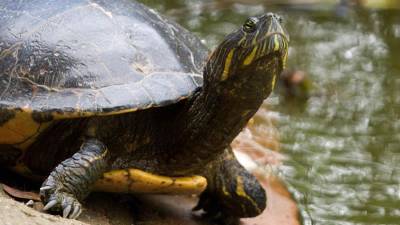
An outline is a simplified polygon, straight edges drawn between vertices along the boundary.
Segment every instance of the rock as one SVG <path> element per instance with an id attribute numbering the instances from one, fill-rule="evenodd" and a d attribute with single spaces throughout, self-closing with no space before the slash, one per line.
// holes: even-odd
<path id="1" fill-rule="evenodd" d="M 193 214 L 191 210 L 197 202 L 197 197 L 177 196 L 149 195 L 134 197 L 123 195 L 103 193 L 92 193 L 84 203 L 85 210 L 78 219 L 79 221 L 67 219 L 34 210 L 24 204 L 11 199 L 1 190 L 0 199 L 0 225 L 29 225 L 36 224 L 45 225 L 49 224 L 56 225 L 82 225 L 86 224 L 99 225 L 129 225 L 133 224 L 138 225 L 211 225 L 200 217 Z M 267 192 L 268 198 L 268 205 L 263 214 L 255 218 L 243 219 L 241 225 L 298 225 L 298 211 L 295 204 L 291 198 L 289 193 L 279 179 L 273 176 L 267 176 L 263 173 L 257 175 Z"/>
<path id="2" fill-rule="evenodd" d="M 85 225 L 85 223 L 79 221 L 73 220 L 64 219 L 60 217 L 47 214 L 39 212 L 29 207 L 24 204 L 11 199 L 1 190 L 0 193 L 0 224 L 3 225 Z"/>

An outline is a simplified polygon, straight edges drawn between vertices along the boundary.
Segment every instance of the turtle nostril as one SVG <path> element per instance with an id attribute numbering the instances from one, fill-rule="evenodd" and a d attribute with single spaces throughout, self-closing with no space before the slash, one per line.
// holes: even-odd
<path id="1" fill-rule="evenodd" d="M 283 18 L 280 16 L 276 15 L 276 17 L 278 21 L 278 22 L 282 24 L 283 22 Z"/>

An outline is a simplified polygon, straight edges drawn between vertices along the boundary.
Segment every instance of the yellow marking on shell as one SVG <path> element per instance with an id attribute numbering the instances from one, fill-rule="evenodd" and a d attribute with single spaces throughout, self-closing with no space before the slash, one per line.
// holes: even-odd
<path id="1" fill-rule="evenodd" d="M 65 119 L 80 118 L 86 117 L 101 116 L 106 116 L 123 114 L 137 111 L 140 109 L 136 108 L 129 108 L 127 109 L 119 110 L 108 112 L 100 112 L 102 111 L 96 112 L 86 112 L 82 111 L 68 112 L 63 113 L 55 112 L 51 113 L 51 114 L 55 120 Z"/>
<path id="2" fill-rule="evenodd" d="M 104 174 L 102 179 L 98 180 L 93 188 L 98 191 L 125 193 L 173 194 L 199 194 L 204 191 L 207 186 L 207 181 L 204 177 L 200 176 L 178 177 L 170 177 L 157 175 L 136 169 L 128 169 L 124 170 L 115 170 Z"/>
<path id="3" fill-rule="evenodd" d="M 247 66 L 248 65 L 252 63 L 252 62 L 255 58 L 258 47 L 259 46 L 257 46 L 253 48 L 252 52 L 248 55 L 244 61 L 243 65 Z"/>
<path id="4" fill-rule="evenodd" d="M 32 144 L 35 140 L 35 138 L 41 131 L 49 126 L 51 122 L 39 123 L 33 120 L 32 115 L 32 110 L 28 109 L 22 109 L 22 111 L 16 110 L 14 111 L 16 112 L 15 116 L 0 127 L 0 144 L 7 144 L 14 145 L 22 150 L 24 150 Z"/>
<path id="5" fill-rule="evenodd" d="M 236 193 L 237 195 L 245 198 L 251 202 L 251 203 L 258 212 L 261 213 L 261 211 L 258 207 L 258 204 L 249 196 L 247 194 L 244 189 L 244 186 L 243 181 L 241 176 L 238 176 L 237 179 L 237 184 Z"/>
<path id="6" fill-rule="evenodd" d="M 229 75 L 229 71 L 232 61 L 232 60 L 234 53 L 234 49 L 232 49 L 228 54 L 226 59 L 225 62 L 223 73 L 221 79 L 223 81 L 227 79 Z"/>

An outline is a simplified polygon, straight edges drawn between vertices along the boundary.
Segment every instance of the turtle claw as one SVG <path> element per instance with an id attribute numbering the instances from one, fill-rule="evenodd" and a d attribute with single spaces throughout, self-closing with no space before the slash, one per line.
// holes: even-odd
<path id="1" fill-rule="evenodd" d="M 82 211 L 80 206 L 76 206 L 78 207 L 74 207 L 74 211 L 70 214 L 70 218 L 72 219 L 76 219 L 81 213 Z"/>
<path id="2" fill-rule="evenodd" d="M 62 216 L 65 218 L 69 218 L 74 219 L 78 217 L 82 211 L 81 209 L 81 205 L 79 202 L 72 194 L 65 192 L 57 190 L 57 188 L 50 188 L 52 189 L 46 188 L 49 186 L 45 186 L 45 188 L 41 188 L 40 191 L 40 195 L 43 202 L 47 202 L 47 203 L 43 209 L 45 211 L 49 211 L 47 210 L 62 212 Z"/>
<path id="3" fill-rule="evenodd" d="M 50 186 L 43 186 L 45 187 L 41 187 L 40 190 L 41 192 L 44 191 L 52 189 L 52 187 Z"/>
<path id="4" fill-rule="evenodd" d="M 73 206 L 69 205 L 65 208 L 64 207 L 63 213 L 63 217 L 66 218 L 67 218 L 70 212 L 71 212 L 72 207 Z"/>
<path id="5" fill-rule="evenodd" d="M 48 210 L 57 204 L 57 201 L 56 200 L 52 200 L 50 201 L 44 206 L 43 210 L 46 211 Z"/>
<path id="6" fill-rule="evenodd" d="M 63 209 L 63 217 L 65 218 L 76 219 L 81 213 L 81 204 L 75 199 L 74 198 L 71 202 L 71 198 L 65 198 L 62 205 Z"/>

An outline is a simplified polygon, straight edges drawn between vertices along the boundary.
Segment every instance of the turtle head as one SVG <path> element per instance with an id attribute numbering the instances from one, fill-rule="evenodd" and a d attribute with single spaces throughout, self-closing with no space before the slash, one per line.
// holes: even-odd
<path id="1" fill-rule="evenodd" d="M 214 89 L 223 89 L 227 90 L 231 93 L 239 92 L 244 89 L 249 89 L 262 91 L 263 98 L 267 97 L 274 87 L 277 77 L 285 66 L 288 52 L 288 36 L 281 24 L 281 19 L 277 14 L 269 13 L 256 17 L 252 17 L 248 18 L 241 28 L 230 34 L 222 42 L 211 55 L 205 68 L 205 72 L 206 86 L 211 86 L 217 84 Z M 251 94 L 247 90 L 245 95 Z M 253 95 L 259 95 L 259 93 Z"/>

